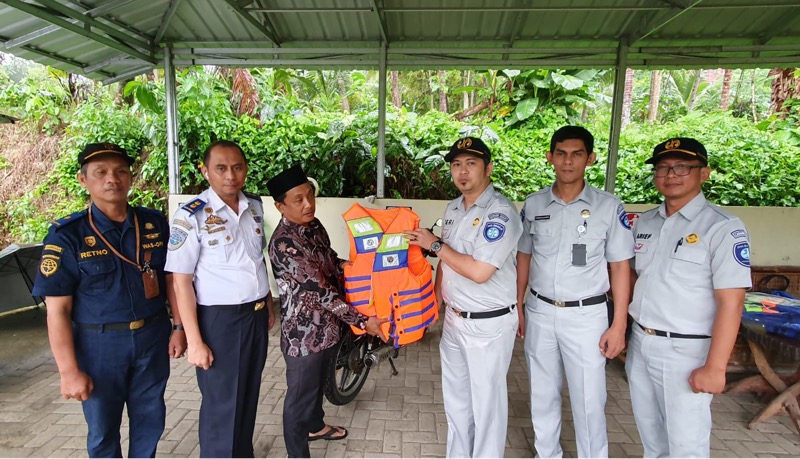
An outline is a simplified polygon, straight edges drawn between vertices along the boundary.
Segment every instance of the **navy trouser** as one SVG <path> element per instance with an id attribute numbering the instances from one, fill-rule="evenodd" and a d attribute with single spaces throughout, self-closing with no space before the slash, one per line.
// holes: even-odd
<path id="1" fill-rule="evenodd" d="M 123 408 L 126 404 L 129 421 L 129 440 L 128 457 L 154 457 L 158 442 L 164 430 L 166 410 L 164 400 L 164 394 L 170 371 L 168 348 L 171 326 L 166 313 L 163 318 L 136 330 L 85 330 L 73 326 L 75 350 L 79 368 L 91 377 L 94 387 L 88 400 L 81 402 L 88 427 L 87 450 L 89 457 L 122 457 L 120 441 L 120 430 Z"/>
<path id="2" fill-rule="evenodd" d="M 283 419 L 284 429 L 284 438 L 289 458 L 310 458 L 310 454 L 308 438 L 309 433 L 316 433 L 324 428 L 324 411 L 322 407 L 324 390 L 324 372 L 326 368 L 326 362 L 335 346 L 321 352 L 309 354 L 305 356 L 292 357 L 285 354 L 287 391 L 284 401 Z"/>
<path id="3" fill-rule="evenodd" d="M 255 312 L 252 303 L 248 307 L 212 306 L 198 306 L 197 312 L 200 329 L 205 344 L 212 350 L 214 361 L 209 370 L 197 369 L 197 378 L 202 397 L 199 420 L 200 457 L 254 457 L 253 439 L 262 373 L 266 362 L 268 338 L 268 312 L 267 307 Z"/>

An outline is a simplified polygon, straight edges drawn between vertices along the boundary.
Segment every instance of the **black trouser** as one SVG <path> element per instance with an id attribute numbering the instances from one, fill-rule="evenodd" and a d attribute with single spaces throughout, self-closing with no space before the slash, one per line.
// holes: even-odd
<path id="1" fill-rule="evenodd" d="M 284 402 L 283 416 L 284 436 L 288 457 L 310 458 L 308 435 L 322 430 L 325 426 L 323 405 L 324 383 L 324 372 L 326 368 L 326 363 L 336 346 L 321 352 L 313 353 L 304 356 L 292 357 L 285 354 L 287 390 Z"/>
<path id="2" fill-rule="evenodd" d="M 268 335 L 268 308 L 254 311 L 251 304 L 240 307 L 198 306 L 197 312 L 200 329 L 204 342 L 210 349 L 215 360 L 209 370 L 197 369 L 197 378 L 202 397 L 199 420 L 200 457 L 254 457 L 253 439 L 260 386 L 267 353 Z"/>

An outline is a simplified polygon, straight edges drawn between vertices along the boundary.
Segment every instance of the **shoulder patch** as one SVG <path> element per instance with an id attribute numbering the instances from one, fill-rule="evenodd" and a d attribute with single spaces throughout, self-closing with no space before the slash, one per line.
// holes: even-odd
<path id="1" fill-rule="evenodd" d="M 195 198 L 194 200 L 190 201 L 182 206 L 181 208 L 186 210 L 191 215 L 195 214 L 203 208 L 207 203 L 199 198 Z"/>
<path id="2" fill-rule="evenodd" d="M 746 231 L 742 229 L 739 229 L 732 232 L 731 231 L 731 236 L 734 238 L 743 238 L 747 237 L 747 235 Z"/>
<path id="3" fill-rule="evenodd" d="M 621 225 L 628 230 L 631 230 L 631 222 L 628 217 L 623 205 L 620 203 L 617 208 L 617 217 Z"/>
<path id="4" fill-rule="evenodd" d="M 184 243 L 188 237 L 188 233 L 178 228 L 173 228 L 169 240 L 168 246 L 168 250 L 175 250 L 181 247 Z"/>
<path id="5" fill-rule="evenodd" d="M 502 213 L 499 212 L 489 213 L 488 218 L 489 220 L 496 219 L 503 220 L 501 221 L 508 222 L 510 218 L 506 215 Z"/>
<path id="6" fill-rule="evenodd" d="M 491 221 L 486 223 L 484 227 L 483 235 L 486 240 L 490 242 L 496 241 L 502 238 L 505 232 L 505 226 L 501 223 Z"/>
<path id="7" fill-rule="evenodd" d="M 79 220 L 87 214 L 87 210 L 83 210 L 61 218 L 52 222 L 53 226 L 52 225 L 51 230 L 57 231 L 64 227 L 65 227 L 74 222 Z"/>
<path id="8" fill-rule="evenodd" d="M 736 243 L 733 247 L 733 255 L 736 261 L 741 265 L 748 268 L 750 267 L 750 258 L 749 245 L 747 241 L 743 241 Z"/>

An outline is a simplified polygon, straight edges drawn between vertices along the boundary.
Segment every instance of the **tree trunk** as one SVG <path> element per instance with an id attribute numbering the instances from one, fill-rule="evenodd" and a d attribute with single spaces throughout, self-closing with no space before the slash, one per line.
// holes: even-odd
<path id="1" fill-rule="evenodd" d="M 647 120 L 649 124 L 653 124 L 656 119 L 657 120 L 660 101 L 660 96 L 662 79 L 660 70 L 653 70 L 651 73 L 649 105 L 648 110 Z"/>
<path id="2" fill-rule="evenodd" d="M 702 80 L 702 70 L 699 69 L 694 72 L 694 79 L 693 83 L 688 99 L 687 103 L 687 107 L 688 111 L 693 111 L 696 101 L 697 94 L 700 84 Z"/>
<path id="3" fill-rule="evenodd" d="M 465 91 L 463 93 L 463 110 L 466 111 L 470 106 L 470 101 L 469 92 Z M 470 86 L 470 79 L 471 75 L 469 70 L 465 70 L 463 74 L 464 78 L 464 86 Z"/>
<path id="4" fill-rule="evenodd" d="M 634 76 L 634 69 L 625 69 L 625 77 L 622 112 L 621 129 L 623 129 L 630 123 L 631 119 L 632 91 Z"/>
<path id="5" fill-rule="evenodd" d="M 730 104 L 731 81 L 733 69 L 724 69 L 724 73 L 721 93 L 720 110 L 727 111 Z"/>
<path id="6" fill-rule="evenodd" d="M 756 76 L 756 69 L 753 69 L 751 73 L 751 103 L 753 119 L 753 122 L 756 123 L 758 122 L 758 118 L 756 104 L 755 96 Z"/>
<path id="7" fill-rule="evenodd" d="M 446 70 L 439 70 L 438 74 L 439 88 L 438 92 L 439 102 L 438 109 L 440 112 L 447 113 L 448 109 L 447 104 L 447 96 L 446 92 L 444 88 L 444 83 L 446 80 Z"/>
<path id="8" fill-rule="evenodd" d="M 391 87 L 392 103 L 396 109 L 400 109 L 402 105 L 402 101 L 400 92 L 399 81 L 399 71 L 391 71 Z"/>
<path id="9" fill-rule="evenodd" d="M 771 69 L 768 75 L 773 77 L 771 85 L 771 96 L 770 105 L 771 113 L 775 113 L 782 118 L 788 114 L 784 111 L 784 105 L 787 99 L 800 99 L 800 75 L 796 75 L 797 71 L 794 67 L 784 69 Z"/>
<path id="10" fill-rule="evenodd" d="M 339 93 L 342 99 L 342 108 L 344 112 L 349 113 L 351 112 L 347 91 L 346 83 L 344 79 L 344 74 L 338 80 Z"/>

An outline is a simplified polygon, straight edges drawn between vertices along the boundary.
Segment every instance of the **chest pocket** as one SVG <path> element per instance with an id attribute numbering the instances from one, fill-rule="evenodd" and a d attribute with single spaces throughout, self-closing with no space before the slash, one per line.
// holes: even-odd
<path id="1" fill-rule="evenodd" d="M 710 268 L 706 263 L 708 256 L 708 247 L 702 242 L 694 244 L 682 244 L 677 250 L 670 254 L 670 266 L 668 275 L 674 276 L 686 285 L 694 285 L 703 280 L 709 278 L 710 272 Z"/>
<path id="2" fill-rule="evenodd" d="M 544 221 L 536 221 L 532 222 L 530 233 L 532 238 L 535 253 L 542 255 L 552 255 L 556 253 L 558 249 L 558 242 L 555 236 L 555 223 L 549 219 Z"/>
<path id="3" fill-rule="evenodd" d="M 707 247 L 703 244 L 693 244 L 691 245 L 684 243 L 670 255 L 671 259 L 694 264 L 702 264 L 705 262 L 707 255 Z M 672 262 L 676 264 L 676 261 Z"/>
<path id="4" fill-rule="evenodd" d="M 217 262 L 227 262 L 229 258 L 230 246 L 233 242 L 233 237 L 226 228 L 225 230 L 209 233 L 204 233 L 201 238 L 201 243 L 203 247 L 203 251 L 210 256 L 211 260 Z"/>
<path id="5" fill-rule="evenodd" d="M 81 289 L 91 292 L 99 292 L 109 290 L 113 285 L 115 276 L 114 272 L 115 268 L 115 264 L 113 259 L 109 257 L 103 257 L 79 262 L 79 268 L 82 274 L 81 285 Z"/>
<path id="6" fill-rule="evenodd" d="M 588 230 L 581 238 L 581 243 L 586 244 L 587 250 L 587 261 L 597 259 L 603 257 L 605 253 L 605 248 L 606 232 L 601 229 Z"/>

